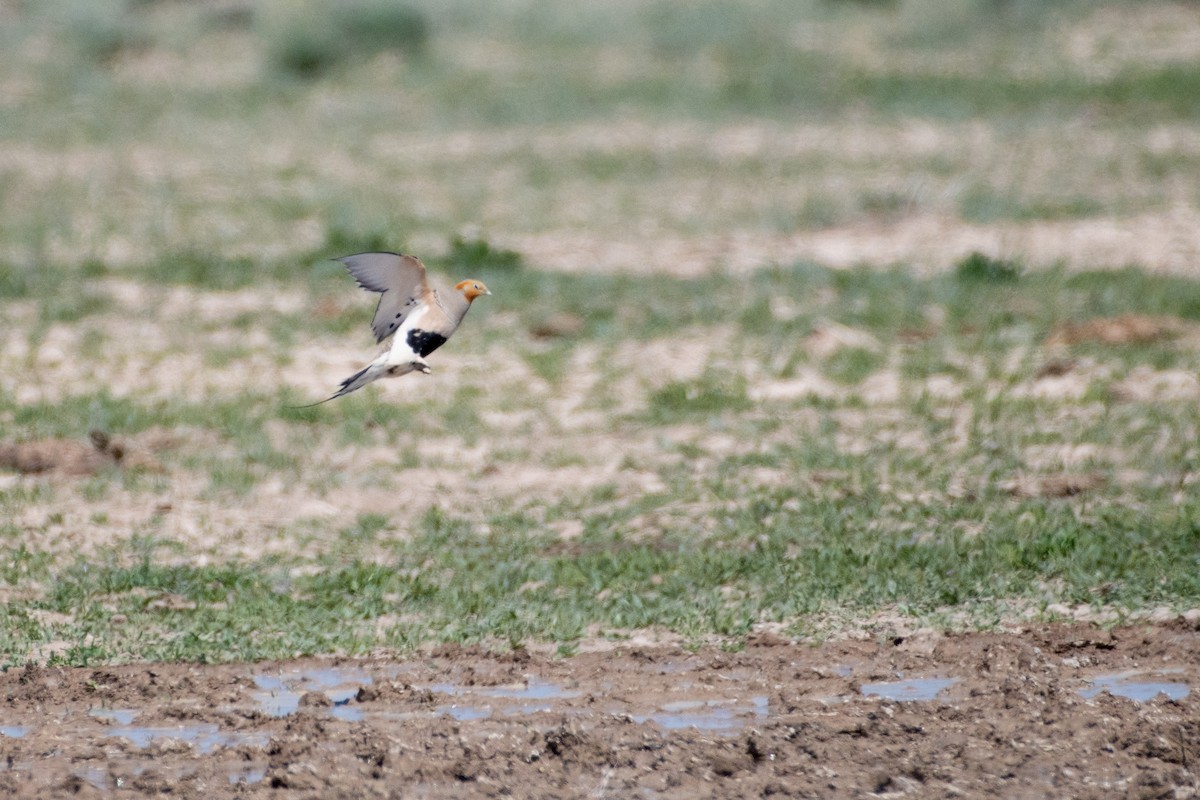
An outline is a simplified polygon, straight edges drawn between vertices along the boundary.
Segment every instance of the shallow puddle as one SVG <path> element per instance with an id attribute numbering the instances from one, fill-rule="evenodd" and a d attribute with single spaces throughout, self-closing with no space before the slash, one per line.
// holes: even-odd
<path id="1" fill-rule="evenodd" d="M 289 716 L 297 711 L 299 707 L 299 702 L 303 692 L 289 689 L 282 681 L 267 676 L 255 675 L 252 680 L 264 691 L 253 692 L 252 696 L 262 712 L 268 716 L 277 717 Z"/>
<path id="2" fill-rule="evenodd" d="M 532 678 L 523 685 L 479 686 L 466 686 L 456 683 L 444 682 L 425 685 L 418 687 L 436 693 L 459 697 L 476 696 L 483 698 L 485 702 L 473 703 L 457 703 L 441 705 L 434 710 L 460 721 L 483 719 L 492 717 L 495 711 L 487 700 L 550 700 L 577 697 L 579 692 L 564 689 L 556 684 Z M 509 716 L 555 710 L 551 703 L 527 703 L 505 706 L 504 713 Z"/>
<path id="3" fill-rule="evenodd" d="M 299 673 L 301 681 L 309 688 L 321 690 L 330 690 L 350 686 L 356 688 L 374 683 L 373 677 L 362 669 L 350 667 L 332 667 L 327 667 L 305 670 Z"/>
<path id="4" fill-rule="evenodd" d="M 106 791 L 110 789 L 109 782 L 109 774 L 106 769 L 98 767 L 88 767 L 76 770 L 72 773 L 92 786 L 102 791 Z"/>
<path id="5" fill-rule="evenodd" d="M 10 738 L 21 738 L 27 735 L 29 728 L 25 726 L 15 725 L 0 725 L 0 736 L 4 736 Z"/>
<path id="6" fill-rule="evenodd" d="M 420 687 L 436 693 L 449 695 L 462 701 L 438 706 L 435 711 L 461 721 L 484 719 L 500 716 L 521 716 L 544 712 L 578 713 L 578 709 L 573 709 L 552 702 L 580 697 L 582 693 L 538 678 L 531 678 L 524 685 L 470 686 L 447 682 L 430 684 Z M 758 695 L 747 700 L 727 699 L 687 700 L 667 703 L 648 713 L 633 713 L 625 709 L 612 709 L 612 713 L 626 714 L 637 723 L 652 722 L 668 730 L 691 728 L 700 730 L 729 732 L 745 728 L 748 718 L 766 718 L 768 711 L 767 695 Z M 507 701 L 534 701 L 512 703 Z"/>
<path id="7" fill-rule="evenodd" d="M 275 717 L 289 716 L 298 710 L 301 698 L 307 691 L 318 691 L 326 695 L 335 704 L 330 712 L 334 717 L 350 721 L 357 721 L 363 718 L 361 710 L 353 708 L 348 705 L 362 687 L 374 683 L 373 678 L 360 668 L 325 667 L 279 675 L 261 673 L 252 675 L 252 679 L 260 691 L 252 693 L 264 714 Z"/>
<path id="8" fill-rule="evenodd" d="M 639 723 L 652 721 L 668 731 L 689 728 L 706 731 L 727 732 L 740 730 L 746 726 L 748 717 L 763 719 L 768 716 L 769 701 L 766 695 L 758 695 L 750 698 L 748 702 L 731 699 L 677 701 L 661 705 L 658 711 L 648 714 L 630 714 L 631 719 Z"/>
<path id="9" fill-rule="evenodd" d="M 1102 692 L 1139 702 L 1148 702 L 1162 695 L 1168 700 L 1179 701 L 1185 699 L 1190 693 L 1190 687 L 1187 683 L 1158 680 L 1147 680 L 1148 677 L 1162 677 L 1134 671 L 1098 676 L 1092 679 L 1090 687 L 1077 690 L 1079 694 L 1086 699 L 1090 699 Z"/>
<path id="10" fill-rule="evenodd" d="M 479 686 L 465 686 L 451 682 L 435 683 L 420 687 L 436 693 L 459 697 L 476 696 L 483 698 L 484 702 L 474 703 L 456 703 L 438 706 L 435 710 L 460 721 L 465 721 L 490 718 L 497 712 L 488 701 L 530 700 L 535 701 L 548 701 L 578 697 L 580 692 L 566 689 L 556 684 L 532 677 L 524 685 Z M 550 702 L 535 702 L 531 703 L 504 704 L 502 710 L 505 716 L 515 716 L 554 711 L 556 707 Z"/>
<path id="11" fill-rule="evenodd" d="M 357 707 L 348 704 L 348 700 L 343 702 L 337 702 L 328 712 L 335 718 L 349 722 L 356 722 L 365 719 L 365 714 L 363 710 Z"/>
<path id="12" fill-rule="evenodd" d="M 505 698 L 537 700 L 560 699 L 578 697 L 580 692 L 565 689 L 558 685 L 534 678 L 528 681 L 524 687 L 509 687 L 501 686 L 482 690 L 483 695 L 499 698 Z"/>
<path id="13" fill-rule="evenodd" d="M 491 708 L 467 705 L 444 705 L 434 708 L 437 713 L 444 714 L 458 721 L 467 721 L 490 718 L 492 714 Z"/>
<path id="14" fill-rule="evenodd" d="M 261 766 L 250 766 L 238 769 L 230 772 L 228 777 L 229 783 L 235 785 L 240 783 L 251 784 L 255 784 L 260 782 L 265 778 L 266 772 L 266 768 Z"/>
<path id="15" fill-rule="evenodd" d="M 100 719 L 110 720 L 120 725 L 131 725 L 139 713 L 136 710 L 130 709 L 94 708 L 89 710 L 89 716 Z"/>
<path id="16" fill-rule="evenodd" d="M 466 686 L 456 683 L 435 683 L 420 687 L 436 693 L 459 696 L 469 694 L 492 698 L 527 700 L 540 700 L 563 699 L 578 697 L 580 692 L 566 689 L 556 684 L 532 677 L 524 685 L 479 686 Z"/>
<path id="17" fill-rule="evenodd" d="M 136 747 L 144 749 L 157 740 L 177 740 L 191 744 L 199 754 L 209 754 L 218 747 L 229 747 L 242 745 L 265 747 L 270 737 L 265 733 L 224 732 L 210 722 L 192 725 L 168 726 L 126 726 L 113 729 L 106 734 L 111 737 L 127 739 Z"/>
<path id="18" fill-rule="evenodd" d="M 922 701 L 934 701 L 940 693 L 958 682 L 958 678 L 914 678 L 890 682 L 869 683 L 861 685 L 860 692 L 867 697 L 876 697 L 886 700 L 903 702 Z"/>

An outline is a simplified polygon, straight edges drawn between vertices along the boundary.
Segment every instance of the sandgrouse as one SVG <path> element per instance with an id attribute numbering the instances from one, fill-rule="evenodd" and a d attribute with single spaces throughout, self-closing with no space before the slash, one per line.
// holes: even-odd
<path id="1" fill-rule="evenodd" d="M 491 293 L 480 280 L 462 280 L 449 291 L 440 291 L 429 286 L 424 265 L 417 257 L 387 252 L 368 252 L 336 259 L 342 262 L 361 288 L 381 295 L 372 322 L 372 328 L 378 343 L 394 336 L 389 348 L 366 367 L 343 381 L 336 393 L 315 405 L 346 395 L 380 378 L 401 376 L 417 370 L 428 375 L 430 368 L 423 359 L 447 341 L 457 328 L 475 299 Z"/>

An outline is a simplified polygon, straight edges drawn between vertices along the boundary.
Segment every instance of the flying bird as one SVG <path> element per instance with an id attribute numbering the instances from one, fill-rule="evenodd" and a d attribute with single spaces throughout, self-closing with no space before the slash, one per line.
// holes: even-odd
<path id="1" fill-rule="evenodd" d="M 344 396 L 380 378 L 401 376 L 416 371 L 427 374 L 432 370 L 423 359 L 446 342 L 458 327 L 475 299 L 491 293 L 480 280 L 461 280 L 448 292 L 430 287 L 424 264 L 415 256 L 386 252 L 369 252 L 339 258 L 360 287 L 381 294 L 372 322 L 372 329 L 379 344 L 392 337 L 391 346 L 366 367 L 343 381 L 338 390 L 331 397 L 310 405 L 317 405 Z"/>

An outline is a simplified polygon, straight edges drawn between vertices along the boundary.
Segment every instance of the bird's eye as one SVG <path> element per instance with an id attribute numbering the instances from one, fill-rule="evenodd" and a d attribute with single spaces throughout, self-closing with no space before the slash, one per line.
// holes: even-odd
<path id="1" fill-rule="evenodd" d="M 481 288 L 480 287 L 479 284 L 474 284 L 474 286 L 473 288 L 477 290 Z"/>

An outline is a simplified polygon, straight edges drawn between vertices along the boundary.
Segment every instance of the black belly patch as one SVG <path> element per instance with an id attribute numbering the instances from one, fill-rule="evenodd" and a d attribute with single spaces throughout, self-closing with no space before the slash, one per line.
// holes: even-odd
<path id="1" fill-rule="evenodd" d="M 437 333 L 414 329 L 409 332 L 406 340 L 411 349 L 420 356 L 424 357 L 430 354 L 447 341 L 447 338 Z"/>

